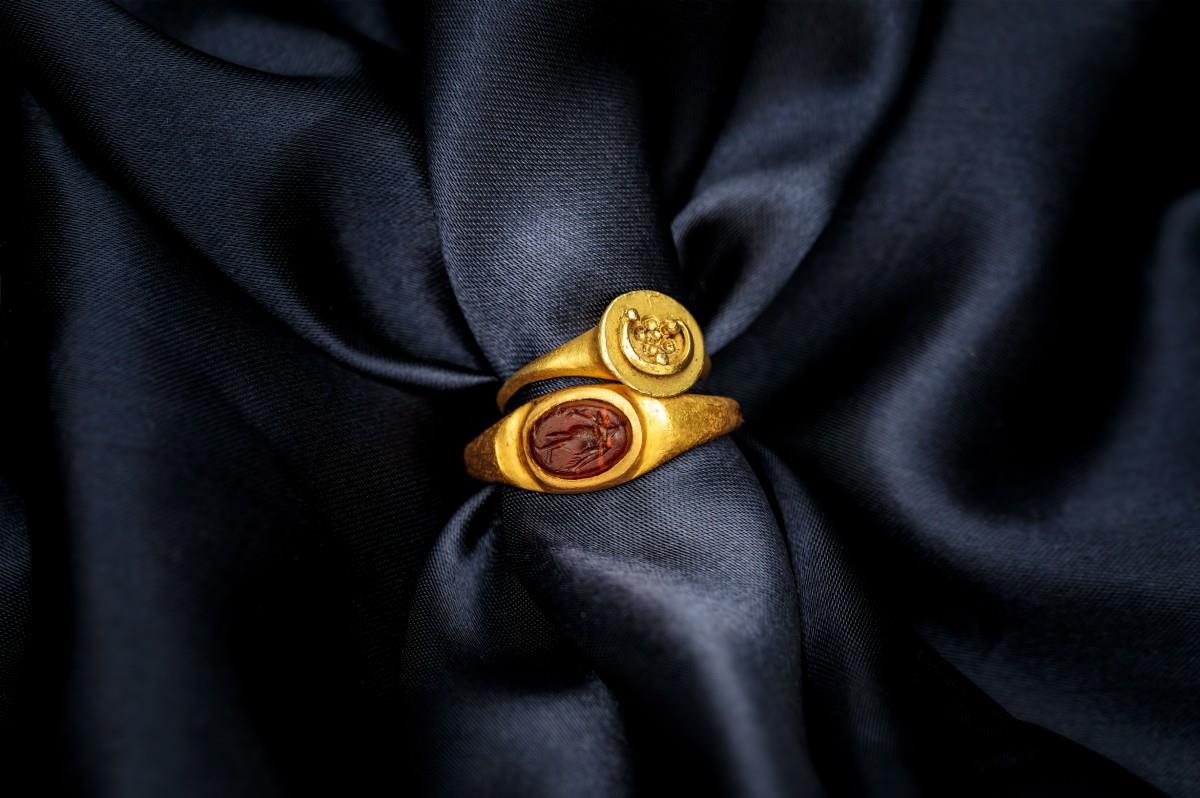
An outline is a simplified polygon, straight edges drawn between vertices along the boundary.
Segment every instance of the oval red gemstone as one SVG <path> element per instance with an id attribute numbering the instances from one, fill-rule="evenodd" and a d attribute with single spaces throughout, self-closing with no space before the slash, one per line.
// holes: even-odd
<path id="1" fill-rule="evenodd" d="M 600 474 L 619 462 L 629 448 L 631 436 L 631 425 L 625 415 L 613 405 L 599 400 L 585 399 L 561 403 L 535 420 L 529 431 L 529 450 L 534 461 L 548 473 L 563 479 L 582 479 Z"/>

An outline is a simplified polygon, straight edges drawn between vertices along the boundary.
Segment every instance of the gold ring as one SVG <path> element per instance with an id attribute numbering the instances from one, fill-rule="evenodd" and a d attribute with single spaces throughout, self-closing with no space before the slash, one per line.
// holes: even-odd
<path id="1" fill-rule="evenodd" d="M 655 291 L 637 290 L 620 295 L 610 303 L 595 327 L 523 366 L 502 385 L 497 396 L 498 407 L 503 410 L 513 395 L 522 387 L 533 382 L 568 376 L 615 380 L 643 394 L 660 397 L 676 396 L 689 390 L 709 369 L 701 329 L 692 316 L 677 300 Z"/>
<path id="2" fill-rule="evenodd" d="M 479 480 L 504 483 L 533 491 L 552 493 L 579 493 L 611 487 L 632 480 L 681 453 L 737 429 L 742 420 L 738 403 L 731 398 L 696 394 L 659 398 L 645 395 L 623 385 L 610 383 L 565 388 L 525 403 L 480 434 L 465 448 L 464 457 L 468 473 Z"/>

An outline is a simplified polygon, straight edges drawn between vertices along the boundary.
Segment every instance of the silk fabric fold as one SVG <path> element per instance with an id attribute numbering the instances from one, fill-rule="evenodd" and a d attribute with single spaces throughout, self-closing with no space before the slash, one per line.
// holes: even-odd
<path id="1" fill-rule="evenodd" d="M 357 794 L 502 795 L 1200 795 L 1200 128 L 1191 118 L 1200 8 L 1187 1 L 664 3 L 0 0 L 2 214 L 0 218 L 0 715 L 5 783 L 48 793 L 125 796 Z M 747 426 L 616 489 L 568 497 L 471 483 L 462 469 L 461 446 L 495 419 L 494 390 L 522 364 L 589 328 L 615 294 L 656 289 L 682 300 L 702 323 L 715 366 L 704 390 L 740 400 Z"/>

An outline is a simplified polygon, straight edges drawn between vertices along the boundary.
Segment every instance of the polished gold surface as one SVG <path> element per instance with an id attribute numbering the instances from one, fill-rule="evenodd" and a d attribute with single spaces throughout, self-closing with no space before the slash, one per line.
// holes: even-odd
<path id="1" fill-rule="evenodd" d="M 624 385 L 611 383 L 568 388 L 551 393 L 522 405 L 483 432 L 466 447 L 464 457 L 468 473 L 477 479 L 503 483 L 533 491 L 553 493 L 578 493 L 608 488 L 636 478 L 683 452 L 737 429 L 742 421 L 737 401 L 724 397 L 692 394 L 670 397 L 647 396 Z M 569 478 L 547 471 L 531 454 L 531 431 L 540 418 L 569 402 L 583 405 L 600 403 L 623 414 L 628 424 L 628 447 L 620 458 L 601 473 L 580 478 Z"/>
<path id="2" fill-rule="evenodd" d="M 587 377 L 604 380 L 615 380 L 643 394 L 659 397 L 675 396 L 687 392 L 708 369 L 702 332 L 692 315 L 677 301 L 659 292 L 640 290 L 621 294 L 608 305 L 597 326 L 528 363 L 509 378 L 497 393 L 497 404 L 502 410 L 519 389 L 531 383 L 558 377 Z"/>

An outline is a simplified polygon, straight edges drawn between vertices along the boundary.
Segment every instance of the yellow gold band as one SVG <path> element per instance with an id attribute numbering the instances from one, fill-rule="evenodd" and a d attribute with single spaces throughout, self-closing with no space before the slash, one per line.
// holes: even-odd
<path id="1" fill-rule="evenodd" d="M 468 473 L 479 480 L 504 483 L 533 491 L 553 493 L 574 493 L 598 490 L 630 481 L 683 452 L 735 430 L 742 421 L 737 401 L 725 397 L 693 394 L 664 398 L 646 396 L 624 385 L 607 383 L 562 389 L 525 403 L 483 432 L 466 447 L 464 457 Z"/>
<path id="2" fill-rule="evenodd" d="M 708 371 L 709 363 L 704 351 L 703 335 L 696 321 L 682 305 L 672 298 L 658 292 L 639 290 L 620 295 L 610 303 L 595 327 L 523 366 L 502 385 L 497 396 L 497 405 L 502 411 L 517 390 L 531 383 L 558 377 L 584 377 L 617 381 L 643 394 L 654 396 L 675 396 L 686 392 Z"/>

